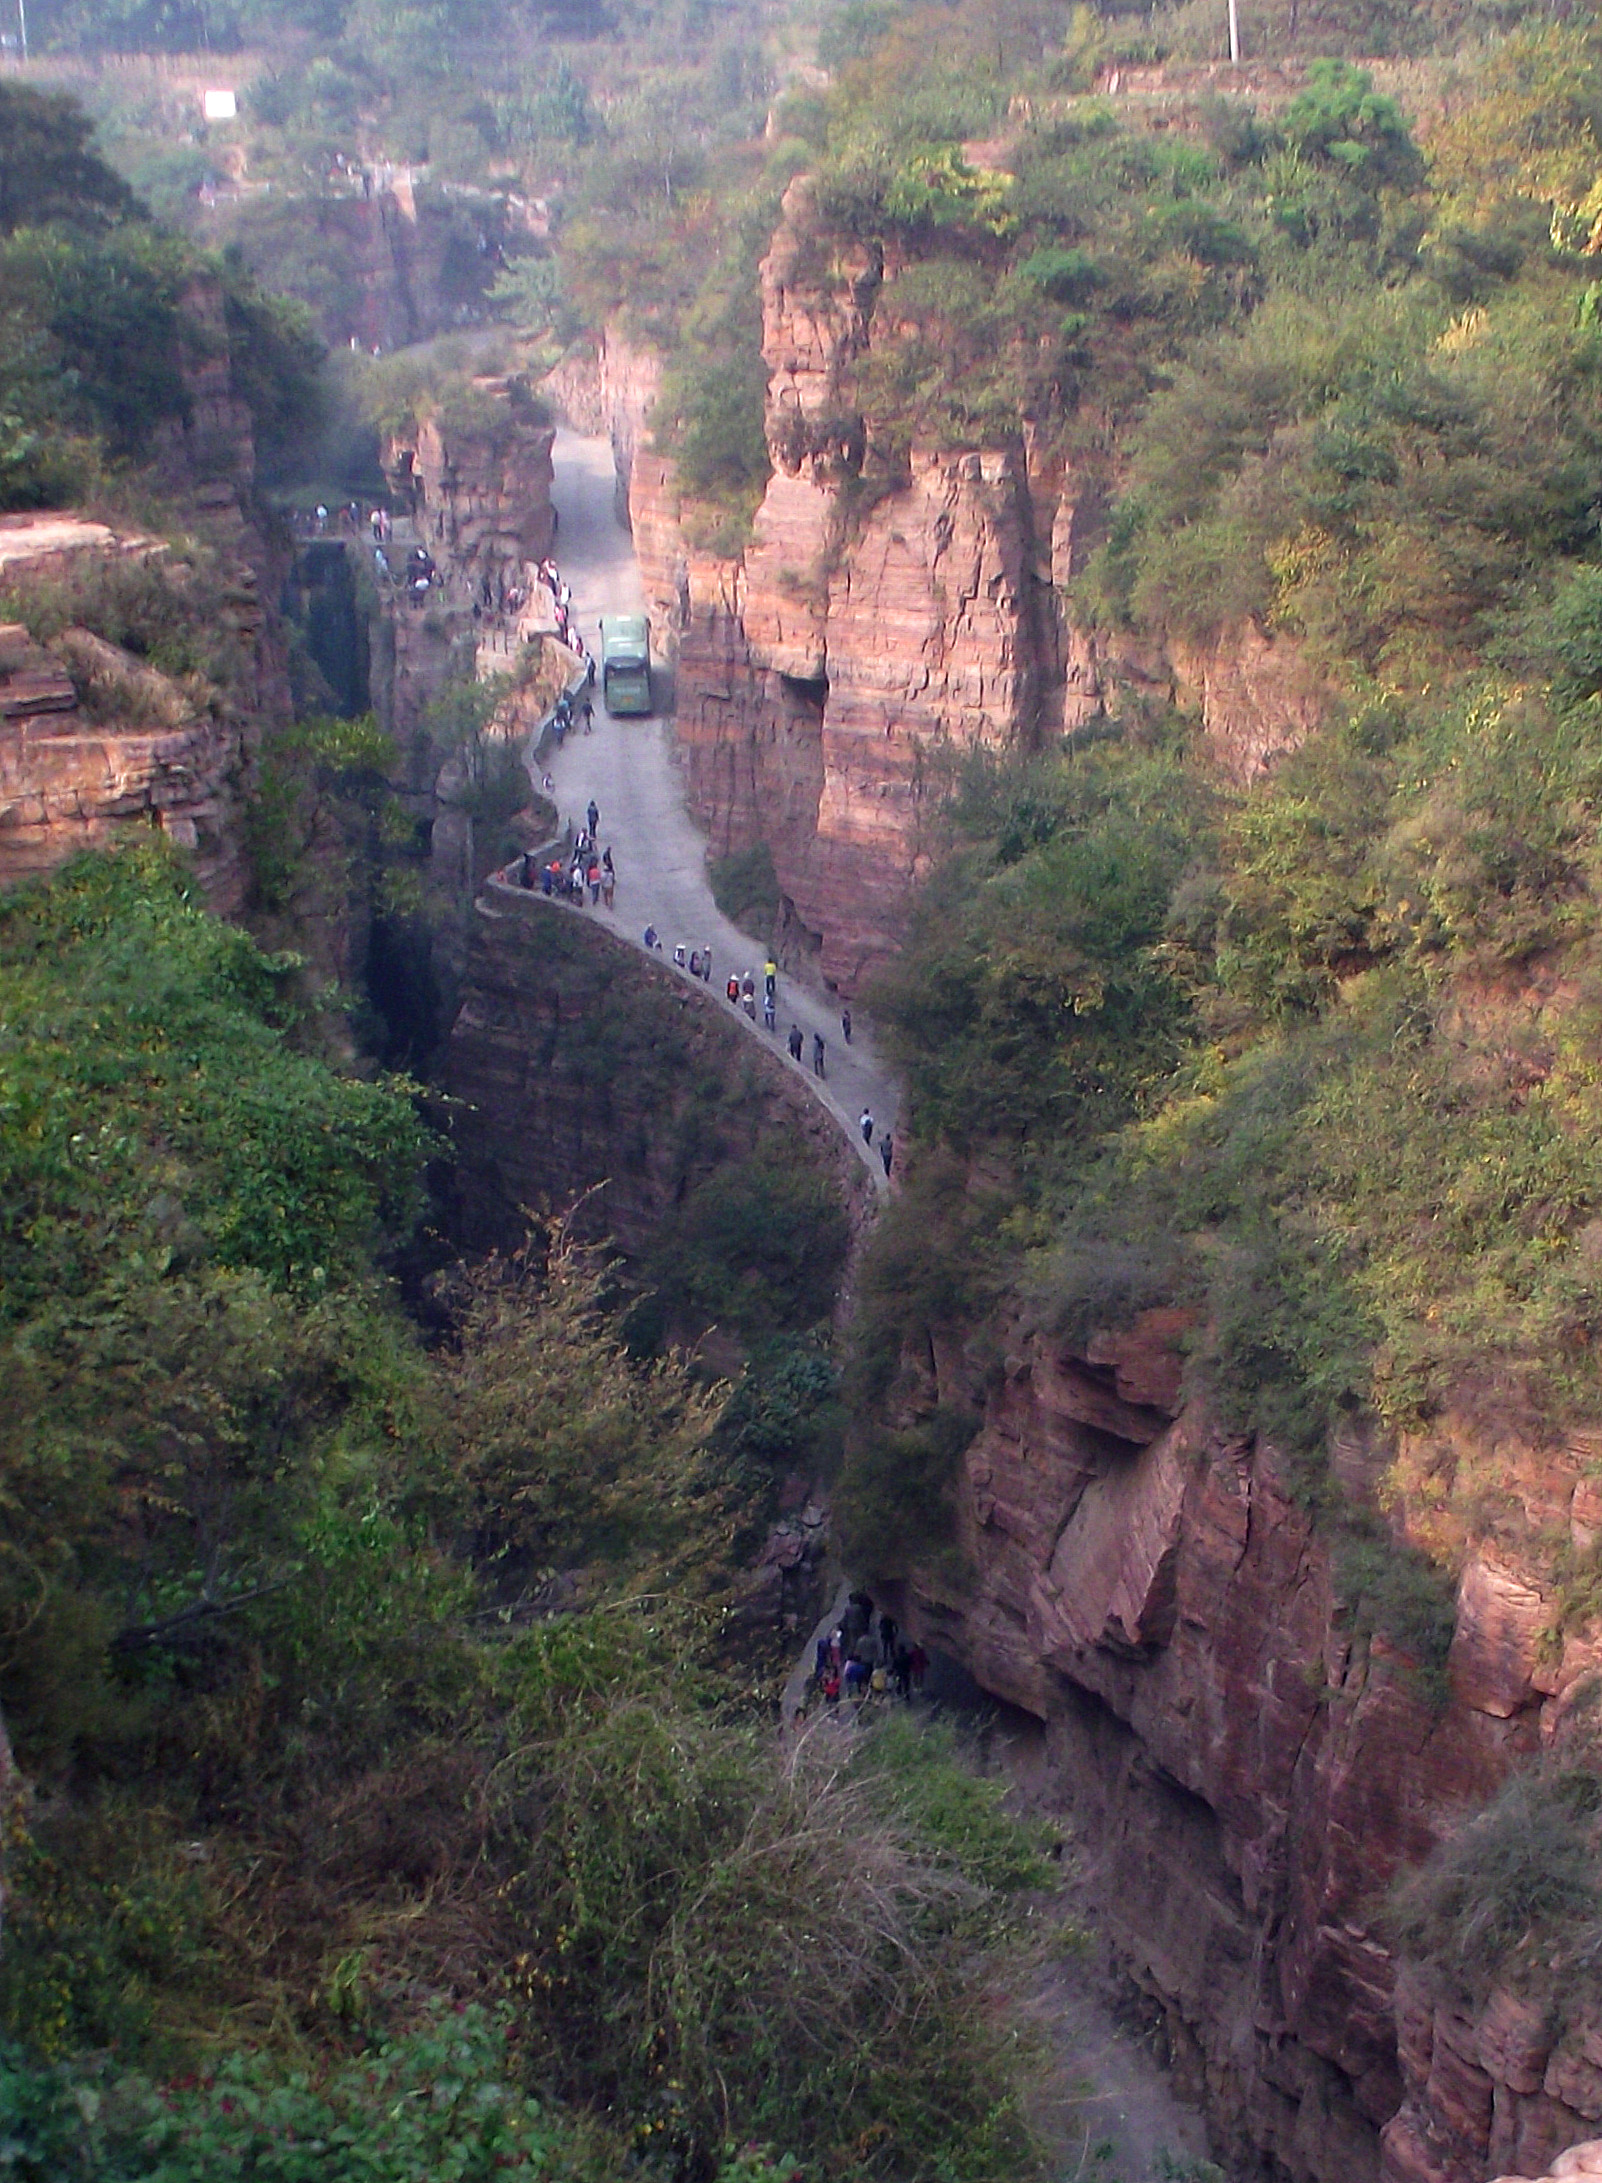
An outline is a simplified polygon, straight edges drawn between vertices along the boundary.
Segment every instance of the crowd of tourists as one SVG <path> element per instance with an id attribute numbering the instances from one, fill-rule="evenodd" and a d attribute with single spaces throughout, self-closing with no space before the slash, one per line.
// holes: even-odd
<path id="1" fill-rule="evenodd" d="M 919 1643 L 908 1643 L 894 1618 L 886 1612 L 876 1613 L 871 1594 L 852 1592 L 840 1624 L 816 1642 L 814 1666 L 809 1688 L 830 1708 L 837 1706 L 843 1697 L 859 1707 L 869 1699 L 895 1697 L 907 1704 L 922 1692 L 929 1665 L 928 1655 Z"/>
<path id="2" fill-rule="evenodd" d="M 592 797 L 581 824 L 569 821 L 563 844 L 549 853 L 527 849 L 509 874 L 523 889 L 539 891 L 544 898 L 566 901 L 578 906 L 614 908 L 617 877 L 613 849 L 598 842 L 600 810 Z M 547 794 L 554 785 L 548 773 L 544 783 Z"/>

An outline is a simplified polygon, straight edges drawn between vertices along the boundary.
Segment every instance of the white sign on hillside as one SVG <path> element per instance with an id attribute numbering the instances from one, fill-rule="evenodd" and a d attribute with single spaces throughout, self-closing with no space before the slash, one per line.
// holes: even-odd
<path id="1" fill-rule="evenodd" d="M 227 88 L 205 89 L 202 94 L 203 115 L 206 121 L 230 121 L 237 118 L 237 100 L 235 90 Z"/>

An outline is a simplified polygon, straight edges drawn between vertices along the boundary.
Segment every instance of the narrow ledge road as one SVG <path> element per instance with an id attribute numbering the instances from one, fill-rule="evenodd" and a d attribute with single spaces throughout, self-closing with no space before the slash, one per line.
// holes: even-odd
<path id="1" fill-rule="evenodd" d="M 559 813 L 581 824 L 592 798 L 600 813 L 598 840 L 612 849 L 618 876 L 615 905 L 580 911 L 639 949 L 647 926 L 654 926 L 669 964 L 676 945 L 712 952 L 711 994 L 720 994 L 729 974 L 754 973 L 760 1009 L 764 948 L 719 912 L 711 895 L 704 840 L 689 817 L 670 719 L 659 717 L 610 719 L 596 692 L 594 732 L 569 731 L 564 748 L 547 759 Z M 615 513 L 615 476 L 610 441 L 561 430 L 556 439 L 554 499 L 560 518 L 555 554 L 573 596 L 574 622 L 598 659 L 600 615 L 646 611 L 631 538 Z M 812 1078 L 813 1033 L 825 1039 L 824 1102 L 854 1136 L 864 1108 L 874 1116 L 873 1168 L 877 1169 L 880 1134 L 896 1128 L 899 1088 L 878 1050 L 866 1014 L 853 1006 L 852 1043 L 843 1041 L 838 1003 L 780 971 L 775 1034 L 766 1034 L 758 1017 L 755 1032 L 788 1067 L 787 1036 L 792 1023 L 800 1025 L 805 1043 L 798 1073 Z"/>

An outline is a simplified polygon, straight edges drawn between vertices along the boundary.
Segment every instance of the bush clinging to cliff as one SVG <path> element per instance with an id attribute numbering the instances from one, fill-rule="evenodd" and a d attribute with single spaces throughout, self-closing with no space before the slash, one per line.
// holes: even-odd
<path id="1" fill-rule="evenodd" d="M 1522 1970 L 1545 1976 L 1565 1963 L 1587 1963 L 1595 1950 L 1602 1893 L 1602 1847 L 1598 1827 L 1599 1782 L 1594 1772 L 1553 1765 L 1514 1777 L 1486 1809 L 1469 1819 L 1393 1890 L 1390 1905 L 1392 1927 L 1404 1951 L 1446 1972 L 1459 1987 L 1482 1999 L 1496 1982 Z"/>

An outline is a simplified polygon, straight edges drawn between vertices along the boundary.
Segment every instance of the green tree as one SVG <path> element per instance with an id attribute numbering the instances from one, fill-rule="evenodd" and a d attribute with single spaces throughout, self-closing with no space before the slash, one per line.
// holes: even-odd
<path id="1" fill-rule="evenodd" d="M 1406 191 L 1418 188 L 1424 179 L 1424 164 L 1401 108 L 1393 98 L 1374 91 L 1371 76 L 1344 61 L 1326 58 L 1310 64 L 1307 87 L 1283 110 L 1278 123 L 1285 140 L 1300 157 L 1339 172 L 1357 188 L 1373 194 L 1385 189 Z"/>
<path id="2" fill-rule="evenodd" d="M 75 100 L 66 94 L 40 91 L 26 84 L 0 83 L 0 236 L 12 234 L 18 227 L 57 223 L 92 232 L 133 216 L 140 209 L 127 185 L 89 146 L 94 126 Z"/>

